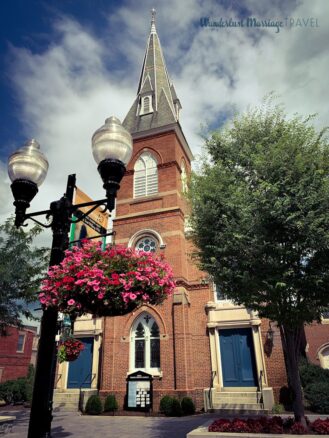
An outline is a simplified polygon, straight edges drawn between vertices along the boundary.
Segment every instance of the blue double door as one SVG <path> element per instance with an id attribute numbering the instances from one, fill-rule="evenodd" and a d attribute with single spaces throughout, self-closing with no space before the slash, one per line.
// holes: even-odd
<path id="1" fill-rule="evenodd" d="M 257 386 L 257 374 L 253 342 L 251 328 L 242 329 L 227 329 L 219 331 L 220 347 L 223 381 L 223 387 L 253 387 Z"/>
<path id="2" fill-rule="evenodd" d="M 69 368 L 68 377 L 67 388 L 90 388 L 92 379 L 92 369 L 93 351 L 94 337 L 88 337 L 86 338 L 80 338 L 84 345 L 84 349 L 79 356 L 75 361 L 69 362 Z"/>

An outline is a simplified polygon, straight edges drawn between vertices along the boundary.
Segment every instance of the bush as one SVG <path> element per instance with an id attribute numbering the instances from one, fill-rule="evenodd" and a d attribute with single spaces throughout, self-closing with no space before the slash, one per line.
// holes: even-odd
<path id="1" fill-rule="evenodd" d="M 284 386 L 280 388 L 279 401 L 279 403 L 283 405 L 286 410 L 290 410 L 292 409 L 292 405 L 295 397 L 294 396 L 294 392 L 291 387 L 286 386 Z"/>
<path id="2" fill-rule="evenodd" d="M 162 397 L 160 401 L 160 412 L 166 415 L 166 416 L 170 416 L 171 415 L 173 402 L 173 398 L 167 395 L 163 397 Z"/>
<path id="3" fill-rule="evenodd" d="M 99 396 L 97 395 L 91 395 L 88 400 L 86 405 L 85 412 L 90 415 L 98 415 L 103 412 L 102 411 L 103 409 L 101 400 Z"/>
<path id="4" fill-rule="evenodd" d="M 107 412 L 111 411 L 113 412 L 118 409 L 118 403 L 114 394 L 109 394 L 106 398 L 104 404 L 104 411 Z"/>
<path id="5" fill-rule="evenodd" d="M 0 399 L 4 400 L 7 403 L 21 403 L 27 400 L 27 378 L 17 378 L 19 379 L 7 381 L 1 384 L 0 385 Z"/>
<path id="6" fill-rule="evenodd" d="M 298 435 L 302 435 L 307 434 L 308 430 L 300 423 L 296 422 L 291 426 L 290 431 L 290 433 L 293 434 Z"/>
<path id="7" fill-rule="evenodd" d="M 284 407 L 283 405 L 279 403 L 275 403 L 272 409 L 272 413 L 277 414 L 282 414 L 284 411 Z"/>
<path id="8" fill-rule="evenodd" d="M 311 424 L 311 429 L 315 432 L 320 435 L 325 435 L 329 434 L 329 419 L 324 420 L 318 419 L 317 419 L 312 423 Z"/>
<path id="9" fill-rule="evenodd" d="M 193 415 L 195 412 L 195 406 L 193 400 L 189 397 L 184 397 L 181 402 L 181 406 L 183 415 Z"/>
<path id="10" fill-rule="evenodd" d="M 173 398 L 172 401 L 171 415 L 173 416 L 177 416 L 177 417 L 182 415 L 182 410 L 180 402 L 177 398 Z"/>
<path id="11" fill-rule="evenodd" d="M 317 382 L 322 382 L 328 380 L 329 380 L 329 370 L 321 368 L 320 366 L 308 363 L 304 361 L 299 368 L 301 381 L 303 387 L 306 388 L 308 385 L 313 384 Z"/>
<path id="12" fill-rule="evenodd" d="M 314 383 L 307 385 L 304 391 L 305 392 L 305 396 L 309 403 L 310 409 L 317 413 L 324 414 L 329 414 L 329 381 L 324 381 Z"/>

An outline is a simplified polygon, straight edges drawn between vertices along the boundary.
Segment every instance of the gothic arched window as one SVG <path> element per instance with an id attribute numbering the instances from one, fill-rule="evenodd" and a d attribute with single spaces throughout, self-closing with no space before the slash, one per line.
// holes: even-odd
<path id="1" fill-rule="evenodd" d="M 187 175 L 185 163 L 183 160 L 181 163 L 181 177 L 182 191 L 183 193 L 187 193 L 188 190 Z"/>
<path id="2" fill-rule="evenodd" d="M 150 97 L 146 96 L 143 101 L 143 112 L 145 113 L 149 113 L 150 111 Z"/>
<path id="3" fill-rule="evenodd" d="M 147 196 L 158 192 L 158 179 L 157 162 L 151 153 L 147 152 L 143 152 L 139 158 L 136 162 L 134 168 L 134 198 L 138 197 Z"/>
<path id="4" fill-rule="evenodd" d="M 158 373 L 160 368 L 160 335 L 159 328 L 154 318 L 147 313 L 143 312 L 132 325 L 131 333 L 130 352 L 130 371 L 143 370 L 151 374 Z"/>

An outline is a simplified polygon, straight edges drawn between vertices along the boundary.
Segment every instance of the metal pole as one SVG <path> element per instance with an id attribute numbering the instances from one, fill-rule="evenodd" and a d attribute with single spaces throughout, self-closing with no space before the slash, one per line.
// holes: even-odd
<path id="1" fill-rule="evenodd" d="M 32 401 L 28 437 L 29 438 L 43 438 L 51 436 L 52 406 L 52 401 L 54 382 L 55 366 L 53 359 L 55 352 L 55 338 L 57 330 L 57 322 L 58 312 L 56 308 L 48 308 L 44 310 L 41 321 L 40 336 Z M 64 252 L 68 247 L 68 235 L 70 227 L 70 208 L 72 204 L 76 178 L 75 175 L 69 175 L 65 195 L 58 201 L 53 202 L 50 207 L 53 220 L 52 224 L 53 238 L 51 253 L 49 266 L 57 265 L 64 259 Z"/>

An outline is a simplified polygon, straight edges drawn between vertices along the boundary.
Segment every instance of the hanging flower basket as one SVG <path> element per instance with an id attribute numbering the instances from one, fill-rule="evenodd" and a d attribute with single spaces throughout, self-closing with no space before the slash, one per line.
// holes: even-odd
<path id="1" fill-rule="evenodd" d="M 171 267 L 161 257 L 129 248 L 114 246 L 109 246 L 106 250 L 102 250 L 100 243 L 86 241 L 81 248 L 77 247 L 67 250 L 65 258 L 61 264 L 50 268 L 47 277 L 43 282 L 39 299 L 43 307 L 56 306 L 58 310 L 64 313 L 79 315 L 90 313 L 97 316 L 113 316 L 127 314 L 143 304 L 148 303 L 154 305 L 162 303 L 168 295 L 172 294 L 175 286 Z"/>
<path id="2" fill-rule="evenodd" d="M 73 361 L 77 359 L 79 357 L 80 353 L 84 348 L 84 344 L 78 339 L 72 338 L 72 337 L 61 341 L 58 347 L 58 352 L 57 354 L 59 363 L 61 363 L 65 361 Z"/>

